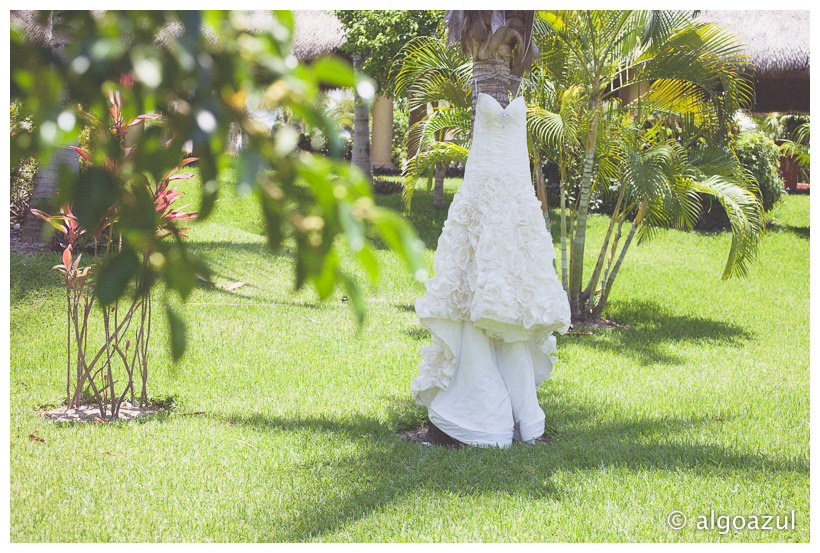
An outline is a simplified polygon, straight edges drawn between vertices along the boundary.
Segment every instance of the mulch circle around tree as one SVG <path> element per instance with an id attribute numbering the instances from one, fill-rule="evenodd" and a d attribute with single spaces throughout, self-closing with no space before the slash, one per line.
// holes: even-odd
<path id="1" fill-rule="evenodd" d="M 433 423 L 429 422 L 421 430 L 407 431 L 400 431 L 396 434 L 402 439 L 417 444 L 427 446 L 440 446 L 449 449 L 457 449 L 471 447 L 469 445 L 454 439 L 439 429 Z M 537 445 L 544 444 L 548 444 L 552 441 L 547 436 L 541 436 L 535 440 Z"/>
<path id="2" fill-rule="evenodd" d="M 69 409 L 65 406 L 56 407 L 40 412 L 42 416 L 55 422 L 93 422 L 104 423 L 111 422 L 100 416 L 99 405 L 82 405 L 78 407 Z M 160 407 L 156 406 L 148 406 L 142 407 L 125 402 L 120 405 L 119 412 L 119 420 L 131 420 L 155 414 L 164 410 Z M 110 406 L 106 405 L 106 411 L 110 413 Z"/>
<path id="3" fill-rule="evenodd" d="M 585 330 L 596 329 L 601 329 L 608 330 L 616 328 L 625 329 L 629 329 L 628 325 L 601 318 L 596 319 L 592 319 L 575 323 L 573 323 L 567 333 L 568 335 L 577 334 L 592 334 L 589 332 L 584 332 Z"/>

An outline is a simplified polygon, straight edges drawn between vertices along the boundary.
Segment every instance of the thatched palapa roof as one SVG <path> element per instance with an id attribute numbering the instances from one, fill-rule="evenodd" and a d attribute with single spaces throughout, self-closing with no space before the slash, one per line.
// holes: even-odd
<path id="1" fill-rule="evenodd" d="M 345 38 L 341 23 L 331 12 L 315 10 L 294 10 L 294 33 L 292 43 L 292 52 L 299 61 L 314 59 L 320 55 L 333 53 L 344 55 L 340 51 L 340 47 L 345 43 Z"/>
<path id="2" fill-rule="evenodd" d="M 810 52 L 810 11 L 765 10 L 746 10 L 724 11 L 710 10 L 702 12 L 699 17 L 703 20 L 722 24 L 738 35 L 742 42 L 746 44 L 748 58 L 755 69 L 755 82 L 756 100 L 753 112 L 788 111 L 809 112 Z"/>
<path id="3" fill-rule="evenodd" d="M 34 43 L 47 45 L 51 43 L 52 37 L 52 32 L 51 27 L 47 24 L 42 24 L 38 19 L 38 12 L 34 11 L 14 10 L 10 10 L 10 19 L 12 27 L 17 27 L 21 29 L 26 39 Z"/>
<path id="4" fill-rule="evenodd" d="M 301 61 L 309 61 L 321 55 L 331 53 L 340 54 L 339 49 L 345 39 L 341 24 L 331 12 L 315 10 L 294 10 L 294 32 L 291 52 Z M 21 28 L 30 41 L 48 45 L 52 43 L 52 33 L 48 20 L 38 20 L 38 11 L 12 10 L 10 14 L 11 23 L 15 26 Z M 260 34 L 272 30 L 275 19 L 272 11 L 256 10 L 243 15 L 234 16 L 242 18 L 241 24 L 253 34 Z M 157 34 L 156 41 L 162 43 L 172 36 L 180 36 L 184 30 L 182 22 L 173 22 L 162 28 Z M 203 33 L 212 43 L 217 40 L 216 32 L 206 25 L 203 29 Z"/>

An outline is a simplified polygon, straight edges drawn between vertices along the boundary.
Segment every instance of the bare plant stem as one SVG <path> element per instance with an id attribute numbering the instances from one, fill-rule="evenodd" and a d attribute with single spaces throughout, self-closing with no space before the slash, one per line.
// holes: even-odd
<path id="1" fill-rule="evenodd" d="M 603 310 L 609 297 L 611 289 L 628 248 L 638 227 L 642 221 L 648 206 L 648 200 L 644 200 L 641 205 L 637 215 L 630 229 L 629 233 L 612 272 L 611 276 L 607 282 L 606 287 L 602 292 L 598 305 L 596 305 L 593 316 L 598 317 Z"/>
<path id="2" fill-rule="evenodd" d="M 148 309 L 146 325 L 146 335 L 145 339 L 142 343 L 143 348 L 142 353 L 143 362 L 142 363 L 142 389 L 140 402 L 140 406 L 147 406 L 148 402 L 147 384 L 148 376 L 148 346 L 150 338 L 152 307 L 152 301 L 149 295 L 148 297 Z"/>
<path id="3" fill-rule="evenodd" d="M 595 291 L 602 273 L 609 243 L 615 223 L 618 217 L 621 204 L 624 197 L 626 186 L 622 185 L 621 190 L 604 239 L 599 256 L 596 262 L 593 273 L 591 277 L 585 292 L 589 297 L 586 307 L 586 311 L 591 311 L 595 300 Z"/>
<path id="4" fill-rule="evenodd" d="M 606 288 L 606 284 L 608 280 L 617 248 L 620 239 L 622 235 L 622 227 L 629 209 L 625 209 L 621 214 L 618 220 L 618 225 L 615 237 L 613 241 L 604 272 L 601 284 L 601 288 L 602 290 Z"/>
<path id="5" fill-rule="evenodd" d="M 561 247 L 562 269 L 562 283 L 564 291 L 568 291 L 568 276 L 567 253 L 567 234 L 566 211 L 566 163 L 564 153 L 561 154 L 560 177 L 561 211 Z"/>
<path id="6" fill-rule="evenodd" d="M 71 378 L 72 374 L 71 357 L 72 348 L 71 347 L 71 332 L 72 328 L 71 321 L 71 292 L 69 284 L 68 276 L 66 273 L 65 277 L 67 297 L 67 369 L 66 392 L 66 405 L 71 409 Z"/>

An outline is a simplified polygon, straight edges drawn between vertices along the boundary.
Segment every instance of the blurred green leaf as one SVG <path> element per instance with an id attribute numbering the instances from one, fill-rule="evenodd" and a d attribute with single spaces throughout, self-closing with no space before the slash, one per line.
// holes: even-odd
<path id="1" fill-rule="evenodd" d="M 128 247 L 108 258 L 108 259 L 99 272 L 95 293 L 100 303 L 104 306 L 112 304 L 123 295 L 130 280 L 136 277 L 140 270 L 140 262 L 136 253 Z"/>
<path id="2" fill-rule="evenodd" d="M 366 271 L 372 282 L 378 281 L 379 272 L 378 263 L 373 251 L 372 245 L 366 244 L 363 248 L 356 253 L 356 257 Z"/>
<path id="3" fill-rule="evenodd" d="M 196 284 L 196 266 L 193 260 L 187 256 L 184 247 L 181 243 L 177 242 L 168 247 L 163 253 L 165 262 L 163 266 L 164 272 L 164 277 L 169 289 L 176 291 L 183 300 L 187 299 Z"/>
<path id="4" fill-rule="evenodd" d="M 184 353 L 186 348 L 186 325 L 184 319 L 170 306 L 166 304 L 165 309 L 169 327 L 169 343 L 174 363 L 178 362 Z"/>
<path id="5" fill-rule="evenodd" d="M 318 293 L 322 300 L 326 299 L 332 292 L 335 286 L 336 273 L 338 265 L 338 258 L 334 250 L 325 257 L 321 273 L 313 279 Z"/>
<path id="6" fill-rule="evenodd" d="M 106 212 L 121 201 L 122 197 L 121 185 L 116 177 L 102 167 L 93 166 L 77 175 L 73 175 L 61 170 L 61 190 L 66 198 L 82 198 L 84 201 L 72 202 L 72 209 L 82 227 L 91 230 L 95 229 Z"/>
<path id="7" fill-rule="evenodd" d="M 343 233 L 352 255 L 373 281 L 379 276 L 378 264 L 368 237 L 373 225 L 411 266 L 421 266 L 413 247 L 415 235 L 399 216 L 376 210 L 370 219 L 372 186 L 362 172 L 345 161 L 300 153 L 295 124 L 323 133 L 334 156 L 341 156 L 342 146 L 334 122 L 317 99 L 321 85 L 352 87 L 360 83 L 347 60 L 326 55 L 309 65 L 295 62 L 290 45 L 295 20 L 290 12 L 276 11 L 269 31 L 257 33 L 247 13 L 226 11 L 109 11 L 93 14 L 87 11 L 60 11 L 67 39 L 64 59 L 28 39 L 12 17 L 10 70 L 12 95 L 30 118 L 32 131 L 13 135 L 11 153 L 15 159 L 29 155 L 44 159 L 79 136 L 80 128 L 96 127 L 79 140 L 82 148 L 90 152 L 79 177 L 66 173 L 60 182 L 61 199 L 70 204 L 82 225 L 91 230 L 103 216 L 115 222 L 115 233 L 122 237 L 123 251 L 112 256 L 98 279 L 100 301 L 111 302 L 125 293 L 132 278 L 137 278 L 142 295 L 159 280 L 185 300 L 194 288 L 196 274 L 206 273 L 186 251 L 176 226 L 168 225 L 171 235 L 161 239 L 156 227 L 167 218 L 168 205 L 161 219 L 151 201 L 158 183 L 179 164 L 185 145 L 191 144 L 203 187 L 197 220 L 205 220 L 213 210 L 221 187 L 235 173 L 240 195 L 251 191 L 260 205 L 270 249 L 278 253 L 285 238 L 294 238 L 295 278 L 297 288 L 310 281 L 325 298 L 341 283 L 347 288 L 359 321 L 364 317 L 364 299 L 353 281 L 340 273 L 339 235 Z M 253 119 L 251 105 L 260 100 L 268 109 L 286 111 L 290 119 L 273 133 Z M 225 153 L 230 124 L 241 126 L 244 145 L 236 158 Z M 390 14 L 390 23 L 415 36 L 417 20 L 427 16 Z M 145 114 L 162 114 L 161 120 L 146 120 L 142 127 L 127 125 Z M 53 13 L 39 12 L 40 24 L 50 25 Z M 82 112 L 72 128 L 64 112 L 76 113 Z M 143 254 L 151 260 L 140 275 Z M 172 22 L 181 32 L 164 32 Z"/>
<path id="8" fill-rule="evenodd" d="M 349 201 L 345 200 L 340 200 L 337 208 L 341 225 L 347 237 L 349 248 L 354 254 L 358 254 L 365 246 L 365 236 L 362 222 L 355 219 L 352 214 L 352 207 Z"/>
<path id="9" fill-rule="evenodd" d="M 323 56 L 314 61 L 311 65 L 317 80 L 326 85 L 330 85 L 336 87 L 351 87 L 355 86 L 353 70 L 351 65 L 340 58 L 333 56 Z"/>
<path id="10" fill-rule="evenodd" d="M 375 207 L 370 210 L 369 217 L 389 247 L 400 255 L 412 273 L 418 278 L 420 270 L 424 270 L 424 265 L 421 253 L 424 247 L 411 225 L 404 219 L 396 213 L 383 208 Z"/>

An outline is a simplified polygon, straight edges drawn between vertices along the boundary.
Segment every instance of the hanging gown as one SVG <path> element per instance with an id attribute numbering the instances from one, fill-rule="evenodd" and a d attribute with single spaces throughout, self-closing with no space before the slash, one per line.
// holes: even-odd
<path id="1" fill-rule="evenodd" d="M 544 432 L 544 413 L 537 401 L 536 389 L 551 373 L 556 345 L 552 332 L 566 333 L 570 323 L 570 304 L 555 271 L 553 243 L 531 183 L 526 132 L 526 104 L 522 96 L 513 100 L 505 110 L 491 95 L 480 94 L 477 102 L 473 140 L 465 170 L 464 181 L 452 200 L 434 258 L 434 276 L 425 282 L 427 293 L 415 305 L 421 324 L 431 332 L 433 344 L 421 347 L 420 375 L 411 382 L 411 392 L 417 404 L 427 407 L 430 421 L 454 439 L 476 446 L 509 446 L 514 439 L 531 442 Z"/>

